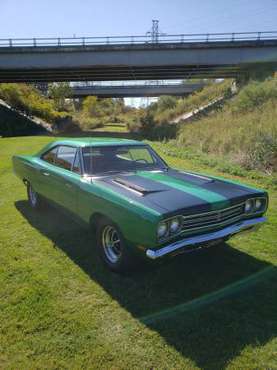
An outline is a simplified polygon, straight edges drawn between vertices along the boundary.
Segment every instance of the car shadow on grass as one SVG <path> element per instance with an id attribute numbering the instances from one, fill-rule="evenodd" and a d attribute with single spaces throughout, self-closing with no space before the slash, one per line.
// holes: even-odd
<path id="1" fill-rule="evenodd" d="M 39 214 L 30 209 L 26 201 L 19 201 L 15 203 L 17 209 L 33 227 L 53 242 L 53 246 L 64 251 L 73 262 L 82 268 L 89 277 L 101 285 L 105 291 L 109 294 L 137 320 L 142 321 L 141 317 L 181 304 L 223 288 L 237 281 L 264 269 L 271 265 L 231 247 L 227 244 L 193 253 L 179 256 L 161 264 L 143 266 L 140 270 L 129 276 L 121 276 L 107 271 L 102 265 L 96 253 L 94 236 L 66 217 L 62 217 L 60 212 L 50 207 L 43 212 Z M 149 328 L 158 332 L 166 341 L 184 356 L 189 358 L 201 368 L 211 370 L 222 369 L 245 349 L 263 345 L 275 337 L 277 332 L 277 290 L 275 289 L 277 280 L 275 275 L 257 285 L 238 294 L 228 297 L 221 301 L 215 302 L 198 310 L 191 310 L 164 320 L 154 321 L 146 324 Z"/>

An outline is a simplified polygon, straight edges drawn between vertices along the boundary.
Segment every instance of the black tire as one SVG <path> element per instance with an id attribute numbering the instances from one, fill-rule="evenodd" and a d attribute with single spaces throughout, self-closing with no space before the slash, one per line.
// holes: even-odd
<path id="1" fill-rule="evenodd" d="M 43 202 L 39 194 L 33 189 L 32 185 L 28 182 L 27 185 L 27 191 L 28 201 L 31 208 L 35 210 L 40 210 L 42 207 Z"/>
<path id="2" fill-rule="evenodd" d="M 117 226 L 111 221 L 103 218 L 98 221 L 96 232 L 96 241 L 99 255 L 106 266 L 111 270 L 118 273 L 124 273 L 128 272 L 135 267 L 136 263 L 136 258 L 129 249 L 121 232 Z M 114 244 L 109 246 L 107 242 L 113 240 Z"/>

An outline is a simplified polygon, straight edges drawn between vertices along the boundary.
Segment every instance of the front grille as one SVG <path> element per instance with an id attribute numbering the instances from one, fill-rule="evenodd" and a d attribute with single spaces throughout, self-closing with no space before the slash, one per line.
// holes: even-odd
<path id="1" fill-rule="evenodd" d="M 183 216 L 183 222 L 182 231 L 190 231 L 195 229 L 199 229 L 206 228 L 214 226 L 214 227 L 218 227 L 238 221 L 244 213 L 244 204 L 240 204 L 231 207 L 220 210 L 199 214 L 187 216 Z"/>

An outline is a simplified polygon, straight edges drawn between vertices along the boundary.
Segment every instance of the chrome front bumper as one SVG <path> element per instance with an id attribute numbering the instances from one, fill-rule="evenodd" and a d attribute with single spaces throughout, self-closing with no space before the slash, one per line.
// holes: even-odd
<path id="1" fill-rule="evenodd" d="M 155 259 L 163 256 L 177 251 L 184 248 L 184 253 L 186 247 L 190 247 L 196 245 L 217 240 L 223 239 L 227 237 L 230 237 L 241 232 L 248 231 L 255 229 L 267 220 L 265 217 L 260 217 L 258 218 L 241 221 L 237 223 L 217 231 L 197 236 L 190 237 L 185 239 L 174 242 L 161 248 L 156 250 L 148 249 L 146 250 L 146 254 L 148 258 Z"/>

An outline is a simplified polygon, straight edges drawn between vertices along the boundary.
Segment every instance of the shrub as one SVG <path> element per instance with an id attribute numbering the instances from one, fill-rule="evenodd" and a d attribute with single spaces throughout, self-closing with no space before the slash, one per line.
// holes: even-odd
<path id="1" fill-rule="evenodd" d="M 103 121 L 96 117 L 93 117 L 91 116 L 87 113 L 83 111 L 79 112 L 74 115 L 74 120 L 75 120 L 79 123 L 80 127 L 84 130 L 89 130 L 104 126 L 103 125 Z"/>
<path id="2" fill-rule="evenodd" d="M 25 84 L 8 84 L 4 83 L 0 85 L 0 98 L 7 102 L 11 107 L 24 113 L 29 116 L 37 116 L 44 119 L 50 123 L 55 123 L 57 119 L 64 117 L 65 113 L 56 111 L 54 104 L 51 100 L 42 96 L 33 86 Z"/>
<path id="3" fill-rule="evenodd" d="M 259 108 L 257 107 L 262 107 L 262 104 L 271 99 L 277 99 L 277 79 L 272 79 L 262 82 L 252 81 L 246 86 L 242 89 L 236 98 L 231 106 L 233 112 L 239 113 L 253 110 Z"/>

